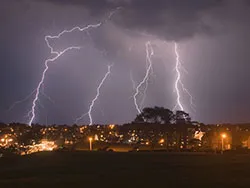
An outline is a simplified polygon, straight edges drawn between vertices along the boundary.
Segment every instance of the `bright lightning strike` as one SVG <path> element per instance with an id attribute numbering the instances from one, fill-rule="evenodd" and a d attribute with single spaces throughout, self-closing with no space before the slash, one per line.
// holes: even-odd
<path id="1" fill-rule="evenodd" d="M 146 80 L 145 85 L 145 87 L 142 93 L 143 97 L 140 104 L 140 109 L 143 109 L 146 98 L 147 95 L 146 94 L 148 89 L 149 81 L 149 76 Z"/>
<path id="2" fill-rule="evenodd" d="M 136 91 L 133 97 L 135 106 L 138 113 L 140 114 L 141 112 L 141 110 L 138 104 L 138 102 L 137 98 L 140 92 L 140 89 L 145 83 L 147 87 L 147 84 L 148 80 L 153 67 L 152 66 L 152 62 L 151 58 L 154 54 L 154 50 L 153 49 L 150 41 L 148 41 L 148 43 L 147 41 L 145 45 L 146 47 L 146 54 L 147 62 L 149 63 L 146 71 L 145 77 L 143 79 L 136 88 Z"/>
<path id="3" fill-rule="evenodd" d="M 49 40 L 50 39 L 59 39 L 62 35 L 66 33 L 70 33 L 76 30 L 81 31 L 79 32 L 86 31 L 91 28 L 96 28 L 101 26 L 101 23 L 99 23 L 95 25 L 89 25 L 83 28 L 77 27 L 75 27 L 70 30 L 65 30 L 55 36 L 45 36 L 45 40 L 47 45 L 50 50 L 51 55 L 55 55 L 53 56 L 55 57 L 47 59 L 45 62 L 45 68 L 42 74 L 41 80 L 40 81 L 36 89 L 35 96 L 35 97 L 32 103 L 32 107 L 29 113 L 28 113 L 31 117 L 28 124 L 31 126 L 36 116 L 36 109 L 37 103 L 39 99 L 40 94 L 42 85 L 44 84 L 44 79 L 45 81 L 46 74 L 49 69 L 49 63 L 56 61 L 56 60 L 70 50 L 76 49 L 78 50 L 81 48 L 77 46 L 72 46 L 67 48 L 62 51 L 55 51 L 53 47 L 50 45 Z"/>
<path id="4" fill-rule="evenodd" d="M 35 91 L 35 97 L 32 103 L 32 107 L 28 114 L 29 117 L 31 117 L 28 124 L 31 126 L 36 116 L 36 107 L 39 100 L 39 97 L 41 92 L 41 88 L 44 83 L 47 71 L 49 70 L 49 63 L 56 61 L 56 60 L 70 50 L 78 50 L 81 48 L 78 46 L 72 46 L 67 48 L 62 51 L 55 51 L 53 47 L 50 45 L 49 40 L 50 39 L 58 39 L 63 35 L 66 33 L 71 33 L 77 30 L 81 32 L 85 31 L 89 35 L 88 30 L 94 28 L 98 28 L 109 20 L 110 20 L 113 15 L 119 10 L 123 7 L 118 7 L 108 15 L 108 18 L 102 22 L 101 22 L 97 24 L 93 24 L 87 25 L 88 26 L 82 28 L 78 26 L 75 27 L 70 30 L 64 30 L 60 33 L 58 35 L 52 36 L 49 35 L 45 36 L 45 40 L 47 45 L 50 50 L 51 55 L 55 55 L 53 56 L 55 57 L 47 59 L 44 64 L 45 64 L 45 68 L 42 74 L 41 80 L 40 81 Z"/>
<path id="5" fill-rule="evenodd" d="M 46 74 L 49 69 L 48 63 L 49 64 L 50 62 L 54 62 L 56 60 L 62 55 L 66 52 L 73 49 L 80 49 L 80 47 L 71 47 L 67 48 L 61 52 L 56 52 L 52 51 L 54 52 L 52 53 L 57 55 L 53 58 L 49 59 L 45 61 L 45 68 L 42 74 L 42 77 L 40 81 L 36 90 L 36 93 L 35 98 L 32 103 L 31 116 L 30 120 L 28 124 L 31 126 L 31 125 L 34 120 L 36 115 L 35 111 L 37 103 L 37 102 L 39 98 L 41 87 L 44 82 Z"/>
<path id="6" fill-rule="evenodd" d="M 76 123 L 80 120 L 85 116 L 88 115 L 89 117 L 89 121 L 90 121 L 89 125 L 93 125 L 92 111 L 96 101 L 97 101 L 100 95 L 100 90 L 103 85 L 108 77 L 111 73 L 111 69 L 112 65 L 110 65 L 108 66 L 108 70 L 107 72 L 101 81 L 98 87 L 97 88 L 96 96 L 95 97 L 92 101 L 89 107 L 89 111 L 88 112 L 84 114 L 80 117 L 76 119 Z"/>
<path id="7" fill-rule="evenodd" d="M 147 96 L 147 92 L 149 84 L 149 78 L 155 76 L 153 68 L 153 65 L 150 70 L 150 74 L 147 78 L 145 84 L 145 86 L 142 92 L 142 95 L 143 97 L 140 104 L 140 109 L 143 109 L 144 108 L 144 104 Z M 146 56 L 146 60 L 147 64 L 146 65 L 146 69 L 148 69 L 148 68 L 152 62 L 151 61 L 151 57 L 149 61 L 148 56 Z M 151 50 L 153 51 L 153 49 L 150 43 Z"/>
<path id="8" fill-rule="evenodd" d="M 194 103 L 193 102 L 193 98 L 189 91 L 186 89 L 181 79 L 181 69 L 183 69 L 187 72 L 182 66 L 180 60 L 180 58 L 178 50 L 178 45 L 175 41 L 174 46 L 175 51 L 176 59 L 175 69 L 177 76 L 175 83 L 175 91 L 177 95 L 176 103 L 176 107 L 175 105 L 174 110 L 179 109 L 177 110 L 185 111 L 184 105 L 182 104 L 181 99 L 181 94 L 179 86 L 180 87 L 181 87 L 184 92 L 190 97 L 190 102 L 191 108 L 195 111 L 194 107 L 195 107 Z"/>
<path id="9" fill-rule="evenodd" d="M 177 77 L 175 83 L 175 89 L 177 96 L 177 102 L 175 108 L 175 109 L 178 108 L 183 111 L 184 111 L 184 108 L 181 102 L 181 101 L 180 97 L 181 99 L 179 88 L 179 86 L 181 82 L 181 73 L 179 69 L 180 69 L 180 62 L 179 58 L 178 47 L 177 43 L 174 43 L 175 47 L 176 63 L 175 70 L 177 74 Z"/>

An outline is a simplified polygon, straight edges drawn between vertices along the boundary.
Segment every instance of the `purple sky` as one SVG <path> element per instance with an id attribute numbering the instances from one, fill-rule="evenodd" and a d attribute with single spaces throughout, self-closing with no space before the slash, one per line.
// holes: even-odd
<path id="1" fill-rule="evenodd" d="M 26 101 L 19 104 L 9 112 L 8 109 L 14 102 L 24 98 L 36 88 L 44 68 L 44 61 L 50 56 L 50 52 L 44 40 L 44 35 L 56 35 L 64 29 L 70 29 L 78 25 L 82 27 L 91 24 L 95 24 L 106 19 L 109 13 L 117 7 L 123 7 L 114 16 L 99 29 L 94 29 L 89 32 L 77 32 L 66 34 L 58 40 L 50 41 L 55 49 L 62 49 L 71 45 L 82 46 L 81 50 L 69 52 L 50 65 L 45 81 L 44 91 L 54 102 L 50 101 L 41 95 L 39 104 L 36 110 L 37 114 L 35 122 L 42 123 L 73 124 L 76 118 L 86 112 L 96 92 L 97 87 L 107 70 L 107 64 L 114 64 L 111 74 L 101 89 L 101 94 L 93 109 L 93 117 L 94 123 L 123 123 L 132 121 L 135 117 L 137 112 L 133 103 L 132 96 L 134 92 L 130 76 L 131 71 L 137 85 L 143 78 L 146 71 L 146 60 L 145 43 L 150 40 L 155 53 L 152 58 L 154 74 L 150 76 L 145 106 L 161 106 L 172 109 L 176 101 L 176 93 L 174 93 L 174 82 L 176 78 L 175 66 L 174 41 L 178 42 L 181 61 L 188 73 L 182 70 L 182 81 L 193 96 L 196 107 L 196 111 L 191 110 L 188 96 L 182 92 L 181 100 L 186 110 L 194 119 L 205 123 L 240 122 L 250 122 L 250 87 L 249 83 L 250 57 L 249 51 L 250 47 L 250 0 L 244 0 L 146 0 L 85 0 L 2 0 L 0 7 L 0 21 L 1 25 L 0 34 L 0 121 L 7 122 L 19 121 L 27 123 L 29 118 L 25 117 L 30 109 L 34 95 Z M 86 117 L 79 123 L 88 124 L 90 120 Z"/>

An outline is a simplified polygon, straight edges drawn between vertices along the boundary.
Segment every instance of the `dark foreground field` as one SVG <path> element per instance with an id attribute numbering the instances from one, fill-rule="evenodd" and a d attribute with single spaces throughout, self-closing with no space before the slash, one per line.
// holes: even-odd
<path id="1" fill-rule="evenodd" d="M 148 187 L 159 188 L 164 187 L 168 188 L 189 187 L 211 188 L 220 187 L 234 188 L 241 187 L 250 187 L 250 156 L 246 155 L 196 155 L 158 153 L 112 153 L 64 152 L 56 152 L 52 153 L 41 153 L 33 155 L 8 159 L 0 158 L 0 188 L 13 187 L 30 187 L 34 188 L 41 187 L 47 188 L 48 187 L 106 187 L 138 187 Z"/>

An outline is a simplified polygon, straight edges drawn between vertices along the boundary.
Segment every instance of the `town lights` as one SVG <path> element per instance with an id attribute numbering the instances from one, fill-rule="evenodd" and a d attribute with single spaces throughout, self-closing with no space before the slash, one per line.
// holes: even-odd
<path id="1" fill-rule="evenodd" d="M 222 143 L 221 148 L 221 152 L 223 155 L 224 149 L 224 139 L 228 138 L 226 137 L 228 136 L 224 133 L 222 133 L 221 136 L 221 145 Z"/>
<path id="2" fill-rule="evenodd" d="M 224 133 L 220 135 L 222 136 L 221 137 L 224 139 L 228 136 Z"/>
<path id="3" fill-rule="evenodd" d="M 92 144 L 93 138 L 91 137 L 89 137 L 88 141 L 89 139 L 89 148 L 91 152 L 92 150 Z"/>
<path id="4" fill-rule="evenodd" d="M 114 126 L 116 125 L 113 124 L 109 125 L 110 130 L 111 129 L 114 129 L 116 127 Z"/>
<path id="5" fill-rule="evenodd" d="M 159 142 L 160 145 L 162 146 L 165 141 L 164 139 L 160 139 Z"/>

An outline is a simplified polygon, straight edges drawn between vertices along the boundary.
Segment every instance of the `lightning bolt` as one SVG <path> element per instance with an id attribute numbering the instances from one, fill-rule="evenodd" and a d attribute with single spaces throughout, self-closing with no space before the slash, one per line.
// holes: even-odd
<path id="1" fill-rule="evenodd" d="M 45 62 L 45 68 L 42 74 L 42 77 L 37 87 L 36 91 L 35 98 L 32 103 L 32 107 L 30 112 L 27 114 L 31 114 L 31 116 L 30 120 L 28 124 L 31 126 L 31 125 L 34 120 L 36 115 L 35 111 L 39 97 L 41 89 L 41 87 L 44 83 L 44 82 L 46 75 L 46 74 L 49 69 L 49 63 L 52 62 L 56 61 L 58 58 L 68 51 L 74 49 L 80 49 L 80 47 L 73 47 L 75 46 L 69 47 L 60 52 L 54 51 L 52 47 L 50 45 L 47 39 L 48 39 L 49 36 L 46 36 L 45 39 L 49 48 L 51 48 L 51 54 L 55 54 L 56 56 L 53 58 L 47 59 Z"/>
<path id="2" fill-rule="evenodd" d="M 38 102 L 42 86 L 44 85 L 44 81 L 48 70 L 49 70 L 49 63 L 56 61 L 56 60 L 70 50 L 78 50 L 81 48 L 78 46 L 71 46 L 67 48 L 62 51 L 57 51 L 50 45 L 49 40 L 50 39 L 59 39 L 62 35 L 66 33 L 70 33 L 76 30 L 81 31 L 79 32 L 85 31 L 91 28 L 96 28 L 101 26 L 101 23 L 99 23 L 95 25 L 89 25 L 85 27 L 81 28 L 77 26 L 78 27 L 75 27 L 70 30 L 63 30 L 62 32 L 55 36 L 51 36 L 49 35 L 45 36 L 45 40 L 47 45 L 50 50 L 50 54 L 55 56 L 52 58 L 47 59 L 44 64 L 45 64 L 45 68 L 43 71 L 42 76 L 40 82 L 39 82 L 35 92 L 35 97 L 32 103 L 32 105 L 31 109 L 28 114 L 31 117 L 28 124 L 31 126 L 36 116 L 36 111 L 37 102 Z"/>
<path id="3" fill-rule="evenodd" d="M 140 109 L 143 109 L 146 98 L 147 97 L 146 92 L 147 92 L 149 83 L 148 84 L 149 80 L 149 76 L 148 76 L 145 82 L 145 86 L 142 93 L 143 97 L 140 104 Z"/>
<path id="4" fill-rule="evenodd" d="M 140 109 L 143 109 L 144 108 L 144 104 L 147 96 L 146 94 L 148 89 L 149 83 L 149 79 L 150 77 L 154 77 L 155 76 L 153 66 L 151 66 L 150 70 L 150 74 L 147 78 L 145 84 L 145 86 L 142 92 L 142 95 L 143 97 L 140 104 Z M 152 64 L 151 56 L 149 60 L 148 56 L 146 56 L 146 69 L 148 69 L 150 65 L 151 64 Z M 150 47 L 152 51 L 153 52 L 154 52 L 153 48 L 150 42 Z"/>
<path id="5" fill-rule="evenodd" d="M 176 61 L 175 70 L 177 74 L 177 77 L 175 83 L 175 89 L 177 96 L 177 101 L 176 105 L 174 109 L 180 108 L 179 109 L 183 111 L 184 111 L 184 108 L 182 103 L 181 102 L 181 97 L 179 89 L 179 86 L 181 82 L 181 78 L 180 65 L 181 67 L 180 63 L 178 50 L 178 46 L 177 43 L 174 43 L 175 49 Z"/>
<path id="6" fill-rule="evenodd" d="M 177 95 L 176 104 L 173 110 L 175 111 L 177 109 L 183 111 L 185 111 L 184 105 L 182 104 L 181 99 L 181 93 L 180 88 L 189 96 L 190 100 L 190 104 L 192 109 L 195 111 L 195 106 L 193 100 L 193 98 L 189 91 L 185 87 L 182 81 L 181 76 L 181 69 L 182 69 L 187 73 L 188 73 L 186 69 L 184 69 L 181 63 L 180 58 L 179 52 L 178 49 L 178 45 L 175 41 L 174 45 L 174 49 L 176 58 L 175 69 L 177 76 L 175 82 L 175 91 Z"/>
<path id="7" fill-rule="evenodd" d="M 138 113 L 140 114 L 141 112 L 141 110 L 138 104 L 138 102 L 137 98 L 140 93 L 140 90 L 143 85 L 146 84 L 145 88 L 147 88 L 147 83 L 151 72 L 153 67 L 152 66 L 152 62 L 151 58 L 154 54 L 154 50 L 153 49 L 150 41 L 148 41 L 148 43 L 147 41 L 145 45 L 146 47 L 146 59 L 148 63 L 147 70 L 146 68 L 146 73 L 143 79 L 136 88 L 135 91 L 135 93 L 133 97 L 135 106 Z"/>
<path id="8" fill-rule="evenodd" d="M 142 96 L 142 101 L 141 99 L 140 105 L 137 105 L 141 107 L 139 108 L 142 109 L 145 101 L 146 99 L 146 94 L 148 87 L 149 84 L 148 83 L 149 79 L 148 78 L 145 82 L 145 86 L 142 90 L 144 91 L 139 91 L 139 94 L 137 94 Z M 133 91 L 136 91 L 137 86 L 135 81 L 133 77 L 132 71 L 130 71 L 130 79 L 133 87 Z M 134 98 L 134 95 L 130 97 L 130 98 Z M 147 66 L 146 69 L 148 68 Z"/>
<path id="9" fill-rule="evenodd" d="M 92 101 L 89 107 L 89 108 L 88 112 L 82 115 L 81 117 L 77 118 L 75 122 L 77 123 L 78 122 L 85 116 L 88 115 L 89 117 L 89 121 L 90 121 L 89 125 L 93 125 L 92 111 L 96 101 L 97 101 L 100 95 L 100 90 L 103 85 L 108 77 L 111 73 L 111 69 L 112 65 L 108 65 L 108 70 L 106 74 L 104 76 L 97 88 L 96 95 Z"/>
<path id="10" fill-rule="evenodd" d="M 81 48 L 78 46 L 71 46 L 67 48 L 62 51 L 56 51 L 50 44 L 49 40 L 54 39 L 60 39 L 61 36 L 67 33 L 71 33 L 75 31 L 83 32 L 84 31 L 88 33 L 89 35 L 88 30 L 94 28 L 98 28 L 112 18 L 112 17 L 116 12 L 122 8 L 123 7 L 118 7 L 108 15 L 108 18 L 104 20 L 104 21 L 97 24 L 93 24 L 87 25 L 88 26 L 82 28 L 78 26 L 75 27 L 69 30 L 64 30 L 57 35 L 53 36 L 48 35 L 46 36 L 45 37 L 45 41 L 47 45 L 50 50 L 50 54 L 54 56 L 53 58 L 50 58 L 45 61 L 45 68 L 43 71 L 41 79 L 35 91 L 35 97 L 32 103 L 32 105 L 31 109 L 28 113 L 28 115 L 30 118 L 29 123 L 27 123 L 31 126 L 36 116 L 36 108 L 39 98 L 41 92 L 41 88 L 44 83 L 47 71 L 49 70 L 49 63 L 53 62 L 57 60 L 63 55 L 67 52 L 71 50 L 78 50 Z"/>

